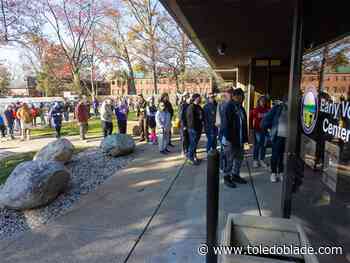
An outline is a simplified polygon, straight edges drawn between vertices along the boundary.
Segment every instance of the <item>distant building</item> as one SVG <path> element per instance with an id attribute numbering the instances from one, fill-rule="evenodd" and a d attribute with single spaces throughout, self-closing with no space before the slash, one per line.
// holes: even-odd
<path id="1" fill-rule="evenodd" d="M 10 88 L 10 96 L 27 97 L 40 97 L 44 96 L 43 92 L 37 89 L 37 81 L 35 77 L 31 76 L 27 76 L 24 81 L 24 82 L 19 85 Z M 97 95 L 102 96 L 109 96 L 111 93 L 111 88 L 109 82 L 103 81 L 95 81 L 94 84 L 96 89 L 97 86 Z M 84 94 L 88 94 L 87 88 L 91 89 L 90 84 L 91 86 L 91 84 L 90 80 L 81 80 L 81 86 Z M 63 92 L 67 89 L 62 88 L 62 90 L 57 94 L 54 95 L 56 96 L 63 96 Z M 62 85 L 66 85 L 71 84 L 71 80 L 68 79 L 64 81 Z"/>
<path id="2" fill-rule="evenodd" d="M 332 95 L 335 99 L 339 99 L 342 95 L 350 93 L 350 67 L 339 67 L 336 72 L 329 73 L 325 73 L 323 88 L 323 91 L 327 93 Z M 313 87 L 317 89 L 319 88 L 319 82 L 320 82 L 318 73 L 305 73 L 302 75 L 302 79 L 301 86 L 303 91 L 308 88 Z"/>
<path id="3" fill-rule="evenodd" d="M 26 97 L 39 97 L 42 95 L 41 92 L 36 89 L 37 84 L 36 82 L 36 78 L 31 76 L 27 76 L 24 80 L 24 82 L 22 82 L 17 85 L 10 88 L 10 94 L 11 96 Z"/>
<path id="4" fill-rule="evenodd" d="M 157 89 L 159 94 L 166 92 L 170 95 L 174 95 L 179 92 L 184 92 L 197 93 L 204 94 L 212 92 L 213 87 L 212 83 L 212 79 L 207 76 L 200 76 L 190 80 L 186 80 L 183 84 L 180 80 L 177 87 L 175 79 L 170 77 L 159 77 L 158 82 Z M 146 77 L 139 74 L 135 75 L 135 84 L 136 94 L 142 94 L 147 97 L 148 96 L 154 95 L 154 87 L 153 78 Z M 125 78 L 116 78 L 111 81 L 111 96 L 120 96 L 131 95 L 131 85 L 130 80 L 125 80 Z"/>

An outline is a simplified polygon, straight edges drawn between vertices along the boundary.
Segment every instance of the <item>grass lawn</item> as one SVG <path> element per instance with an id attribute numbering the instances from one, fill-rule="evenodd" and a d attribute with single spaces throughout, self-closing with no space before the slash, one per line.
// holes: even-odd
<path id="1" fill-rule="evenodd" d="M 35 152 L 27 152 L 29 153 L 25 153 L 17 154 L 13 156 L 7 157 L 1 160 L 0 161 L 0 168 L 1 166 L 0 173 L 0 184 L 3 184 L 6 180 L 7 178 L 17 165 L 21 163 L 22 162 L 32 160 L 35 154 Z"/>
<path id="2" fill-rule="evenodd" d="M 63 123 L 61 131 L 61 135 L 64 136 L 72 136 L 79 135 L 79 126 L 77 122 L 73 121 L 68 123 Z M 88 136 L 93 136 L 91 137 L 102 135 L 102 131 L 101 122 L 99 118 L 97 118 L 93 117 L 93 118 L 89 120 Z M 36 128 L 32 129 L 32 133 L 31 133 L 34 138 L 36 137 L 40 137 L 53 136 L 54 134 L 54 129 L 49 127 L 45 127 L 41 128 Z M 131 121 L 137 121 L 137 119 L 136 112 L 130 112 L 128 116 L 128 120 Z M 113 124 L 115 128 L 115 120 L 113 120 Z"/>
<path id="3" fill-rule="evenodd" d="M 79 127 L 78 123 L 74 121 L 75 122 L 63 123 L 61 131 L 61 135 L 64 136 L 70 136 L 79 135 Z M 101 135 L 102 131 L 101 125 L 101 121 L 98 119 L 90 119 L 89 124 L 88 135 Z M 42 128 L 36 128 L 32 129 L 32 133 L 31 133 L 33 137 L 38 137 L 53 136 L 54 134 L 54 129 L 49 127 L 44 127 Z"/>

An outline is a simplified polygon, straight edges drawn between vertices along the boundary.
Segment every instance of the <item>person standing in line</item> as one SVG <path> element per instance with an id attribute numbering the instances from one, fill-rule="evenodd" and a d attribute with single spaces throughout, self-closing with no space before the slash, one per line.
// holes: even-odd
<path id="1" fill-rule="evenodd" d="M 86 134 L 88 130 L 89 111 L 88 110 L 86 99 L 84 98 L 79 101 L 75 109 L 75 115 L 77 120 L 79 124 L 80 130 L 80 138 L 81 140 L 85 140 L 86 138 Z"/>
<path id="2" fill-rule="evenodd" d="M 284 159 L 285 145 L 287 136 L 288 128 L 288 110 L 287 106 L 285 102 L 280 102 L 273 107 L 265 116 L 262 120 L 261 126 L 265 129 L 271 129 L 272 152 L 271 163 L 271 173 L 270 180 L 274 183 L 278 181 L 283 179 L 282 177 L 284 170 Z"/>
<path id="3" fill-rule="evenodd" d="M 115 109 L 115 114 L 116 116 L 119 133 L 124 134 L 128 133 L 127 132 L 127 128 L 128 110 L 128 106 L 126 100 L 124 99 L 125 100 L 121 100 L 118 105 Z"/>
<path id="4" fill-rule="evenodd" d="M 261 96 L 258 100 L 257 105 L 250 113 L 250 127 L 252 127 L 252 132 L 254 136 L 253 157 L 253 168 L 258 168 L 259 166 L 267 168 L 265 161 L 266 143 L 266 130 L 261 128 L 261 121 L 266 114 L 269 110 L 267 98 L 265 96 Z"/>
<path id="5" fill-rule="evenodd" d="M 56 138 L 60 138 L 61 136 L 62 118 L 62 109 L 59 103 L 57 102 L 55 102 L 49 113 L 51 122 L 52 122 L 51 125 L 55 130 L 55 136 Z"/>
<path id="6" fill-rule="evenodd" d="M 186 114 L 187 108 L 189 105 L 188 101 L 190 97 L 189 93 L 185 92 L 181 97 L 179 108 L 180 131 L 180 135 L 182 144 L 182 153 L 185 157 L 187 155 L 189 144 L 189 139 L 186 121 Z"/>
<path id="7" fill-rule="evenodd" d="M 244 93 L 242 89 L 231 89 L 226 96 L 230 97 L 230 92 L 232 97 L 229 101 L 225 106 L 224 111 L 222 122 L 223 130 L 222 139 L 223 149 L 225 156 L 226 160 L 226 164 L 224 168 L 224 181 L 226 185 L 232 188 L 236 187 L 235 183 L 246 184 L 247 182 L 240 176 L 240 172 L 241 166 L 244 156 L 244 144 L 248 142 L 247 120 L 246 113 L 242 105 L 244 98 Z"/>
<path id="8" fill-rule="evenodd" d="M 64 119 L 67 123 L 69 120 L 70 104 L 67 100 L 66 98 L 63 103 L 63 113 Z"/>
<path id="9" fill-rule="evenodd" d="M 148 101 L 148 104 L 146 108 L 147 127 L 151 130 L 150 136 L 149 141 L 150 139 L 150 143 L 155 144 L 157 143 L 156 128 L 156 122 L 155 117 L 157 110 L 157 108 L 155 104 L 155 100 L 153 96 L 151 96 Z"/>
<path id="10" fill-rule="evenodd" d="M 4 141 L 6 138 L 6 131 L 5 118 L 1 113 L 0 111 L 0 127 L 1 141 Z"/>
<path id="11" fill-rule="evenodd" d="M 37 119 L 38 113 L 38 112 L 34 104 L 31 104 L 30 111 L 31 111 L 32 119 L 32 126 L 35 127 L 37 126 L 36 117 Z"/>
<path id="12" fill-rule="evenodd" d="M 102 126 L 103 132 L 103 136 L 106 137 L 109 135 L 111 135 L 113 131 L 113 119 L 112 121 L 113 115 L 113 110 L 112 101 L 111 99 L 107 99 L 102 103 L 101 108 L 101 115 L 100 115 Z"/>
<path id="13" fill-rule="evenodd" d="M 157 133 L 158 139 L 159 150 L 161 154 L 166 154 L 170 152 L 167 148 L 168 144 L 171 121 L 170 118 L 170 113 L 166 110 L 166 106 L 164 102 L 160 102 L 158 111 L 156 113 L 155 117 L 157 129 Z"/>
<path id="14" fill-rule="evenodd" d="M 174 113 L 174 110 L 172 105 L 169 99 L 169 97 L 168 93 L 163 93 L 161 96 L 160 101 L 164 103 L 166 111 L 169 112 L 171 121 L 170 124 L 171 127 L 172 123 L 172 121 Z M 171 129 L 170 127 L 169 141 L 169 146 L 174 147 L 174 146 L 171 141 L 172 133 L 171 134 Z"/>
<path id="15" fill-rule="evenodd" d="M 7 127 L 7 131 L 8 135 L 12 140 L 15 139 L 14 134 L 14 124 L 15 118 L 14 120 L 13 110 L 11 105 L 8 105 L 6 108 L 5 112 L 4 110 L 4 118 L 5 124 Z"/>
<path id="16" fill-rule="evenodd" d="M 22 141 L 26 140 L 30 140 L 30 136 L 32 125 L 32 115 L 30 110 L 27 104 L 25 103 L 23 103 L 22 107 L 18 110 L 17 115 L 20 121 L 21 133 L 21 139 Z"/>
<path id="17" fill-rule="evenodd" d="M 140 142 L 147 140 L 148 143 L 148 134 L 146 116 L 146 111 L 147 103 L 142 94 L 139 94 L 138 96 L 137 111 L 137 115 L 139 123 L 140 135 Z"/>
<path id="18" fill-rule="evenodd" d="M 220 94 L 222 99 L 222 101 L 217 105 L 215 126 L 217 127 L 218 131 L 218 139 L 220 146 L 220 172 L 224 174 L 224 168 L 226 165 L 226 158 L 223 149 L 223 145 L 222 141 L 223 133 L 222 119 L 224 119 L 224 115 L 226 104 L 232 100 L 232 88 L 227 90 Z"/>
<path id="19" fill-rule="evenodd" d="M 198 165 L 199 161 L 196 156 L 198 156 L 196 154 L 198 143 L 200 139 L 203 127 L 203 111 L 200 105 L 201 101 L 201 97 L 200 94 L 196 93 L 192 95 L 192 100 L 186 111 L 186 120 L 188 131 L 189 137 L 189 141 L 190 143 L 187 156 L 189 163 L 193 164 L 194 165 Z"/>
<path id="20" fill-rule="evenodd" d="M 215 95 L 211 92 L 208 96 L 207 102 L 204 107 L 203 109 L 204 113 L 204 128 L 207 138 L 207 144 L 206 149 L 207 153 L 211 150 L 216 149 L 217 145 L 217 141 L 218 131 L 217 127 L 215 125 L 216 121 L 216 117 L 217 103 L 215 99 Z"/>
<path id="21" fill-rule="evenodd" d="M 99 102 L 97 98 L 94 96 L 93 98 L 93 102 L 92 100 L 94 115 L 97 117 L 99 114 L 99 109 L 98 111 L 99 106 Z"/>

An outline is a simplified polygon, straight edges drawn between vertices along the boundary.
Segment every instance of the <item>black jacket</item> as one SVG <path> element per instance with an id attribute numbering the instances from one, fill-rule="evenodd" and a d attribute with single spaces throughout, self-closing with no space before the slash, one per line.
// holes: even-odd
<path id="1" fill-rule="evenodd" d="M 224 120 L 222 120 L 222 126 L 223 135 L 233 146 L 238 147 L 242 146 L 244 143 L 248 142 L 247 120 L 247 116 L 244 108 L 236 102 L 232 101 L 233 102 L 228 102 L 225 108 L 224 116 Z"/>
<path id="2" fill-rule="evenodd" d="M 188 129 L 193 129 L 200 133 L 202 132 L 203 124 L 203 112 L 202 107 L 193 103 L 192 103 L 187 107 L 186 114 L 186 122 Z"/>

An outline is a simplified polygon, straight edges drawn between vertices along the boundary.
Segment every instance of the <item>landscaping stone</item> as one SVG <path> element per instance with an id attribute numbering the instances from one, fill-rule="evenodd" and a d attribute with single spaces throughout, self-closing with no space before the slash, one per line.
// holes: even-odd
<path id="1" fill-rule="evenodd" d="M 34 156 L 34 160 L 44 160 L 48 161 L 51 160 L 66 163 L 70 161 L 73 155 L 74 151 L 74 147 L 72 143 L 67 139 L 63 138 L 60 138 L 48 144 L 44 147 Z"/>
<path id="2" fill-rule="evenodd" d="M 14 210 L 6 208 L 0 208 L 0 240 L 15 236 L 23 232 L 31 229 L 35 229 L 51 221 L 59 216 L 64 214 L 84 195 L 94 190 L 112 176 L 119 170 L 124 167 L 133 160 L 133 155 L 115 158 L 105 155 L 100 148 L 92 148 L 74 155 L 71 161 L 67 164 L 66 169 L 70 172 L 71 177 L 67 191 L 61 194 L 52 202 L 46 206 L 41 207 L 34 209 L 22 211 Z M 3 187 L 0 185 L 0 192 Z"/>
<path id="3" fill-rule="evenodd" d="M 13 171 L 7 180 L 0 192 L 0 207 L 5 207 L 18 210 L 30 209 L 45 205 L 51 202 L 56 198 L 58 194 L 62 192 L 67 188 L 70 176 L 69 172 L 65 168 L 61 163 L 53 161 L 44 161 L 39 160 L 35 161 L 29 161 L 19 164 Z"/>
<path id="4" fill-rule="evenodd" d="M 110 156 L 116 157 L 120 156 L 127 155 L 133 152 L 135 148 L 135 143 L 133 139 L 130 135 L 124 134 L 114 134 L 108 136 L 102 140 L 101 144 L 101 148 L 104 153 Z"/>

